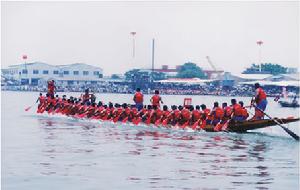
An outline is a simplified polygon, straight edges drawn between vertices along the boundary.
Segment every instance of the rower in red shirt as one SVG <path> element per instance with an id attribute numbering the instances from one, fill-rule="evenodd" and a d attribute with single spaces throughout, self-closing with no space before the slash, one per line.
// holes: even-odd
<path id="1" fill-rule="evenodd" d="M 259 120 L 264 118 L 264 112 L 262 111 L 265 111 L 267 104 L 267 96 L 264 90 L 260 87 L 259 83 L 255 83 L 255 101 L 256 105 L 254 117 L 250 119 L 253 120 Z"/>
<path id="2" fill-rule="evenodd" d="M 215 125 L 219 123 L 224 116 L 224 112 L 222 108 L 220 107 L 219 106 L 218 102 L 214 102 L 214 107 L 213 107 L 211 115 L 212 115 L 213 121 L 212 119 L 212 124 Z"/>
<path id="3" fill-rule="evenodd" d="M 136 92 L 134 95 L 133 99 L 136 105 L 136 107 L 138 110 L 139 112 L 143 107 L 143 99 L 144 101 L 143 95 L 139 87 L 138 89 L 137 87 Z"/>
<path id="4" fill-rule="evenodd" d="M 156 107 L 160 108 L 160 103 L 164 104 L 163 103 L 163 102 L 160 96 L 159 95 L 159 91 L 157 90 L 155 90 L 155 95 L 152 96 L 150 100 L 152 104 L 152 106 L 158 106 Z"/>
<path id="5" fill-rule="evenodd" d="M 244 120 L 242 114 L 242 108 L 240 104 L 237 104 L 237 103 L 236 99 L 231 99 L 231 102 L 232 106 L 231 104 L 232 112 L 232 119 L 236 121 L 242 121 Z"/>
<path id="6" fill-rule="evenodd" d="M 205 104 L 203 104 L 200 106 L 202 110 L 202 120 L 206 120 L 206 124 L 211 124 L 212 120 L 212 117 L 210 113 L 211 113 L 211 110 L 207 108 Z"/>
<path id="7" fill-rule="evenodd" d="M 50 96 L 54 95 L 56 87 L 55 84 L 54 80 L 50 80 L 52 81 L 48 81 L 48 93 Z"/>
<path id="8" fill-rule="evenodd" d="M 241 114 L 243 118 L 243 120 L 246 120 L 249 116 L 247 109 L 244 107 L 244 105 L 243 101 L 239 101 L 240 106 L 241 104 L 241 110 L 242 108 L 241 113 Z"/>
<path id="9" fill-rule="evenodd" d="M 181 112 L 180 113 L 181 115 L 179 123 L 180 125 L 184 125 L 188 122 L 189 122 L 191 118 L 191 114 L 188 108 L 188 106 L 185 106 L 180 108 Z"/>
<path id="10" fill-rule="evenodd" d="M 224 121 L 230 119 L 232 112 L 232 108 L 230 106 L 229 107 L 225 101 L 223 104 L 222 102 L 222 106 L 224 114 L 224 118 L 223 119 Z"/>

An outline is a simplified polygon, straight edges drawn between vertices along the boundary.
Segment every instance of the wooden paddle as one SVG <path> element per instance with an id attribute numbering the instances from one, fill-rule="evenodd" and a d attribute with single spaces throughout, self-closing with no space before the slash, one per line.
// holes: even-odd
<path id="1" fill-rule="evenodd" d="M 287 128 L 285 127 L 275 119 L 273 118 L 262 110 L 255 105 L 253 105 L 254 107 L 260 111 L 270 119 L 272 120 L 285 131 L 292 137 L 296 140 L 299 141 L 299 136 Z"/>

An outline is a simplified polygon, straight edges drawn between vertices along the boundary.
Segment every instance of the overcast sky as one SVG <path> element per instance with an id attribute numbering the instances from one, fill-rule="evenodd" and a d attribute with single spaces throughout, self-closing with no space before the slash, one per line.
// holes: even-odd
<path id="1" fill-rule="evenodd" d="M 21 63 L 23 54 L 28 55 L 28 62 L 40 61 L 55 65 L 81 62 L 101 67 L 104 71 L 104 75 L 109 75 L 115 73 L 122 73 L 134 67 L 143 68 L 151 68 L 151 39 L 155 37 L 155 68 L 165 64 L 174 67 L 188 61 L 195 62 L 201 67 L 210 68 L 205 56 L 209 55 L 215 66 L 224 70 L 238 73 L 254 62 L 258 62 L 258 48 L 256 41 L 261 39 L 264 43 L 262 49 L 262 61 L 276 63 L 291 67 L 297 67 L 299 60 L 299 9 L 298 2 L 2 2 L 2 25 L 1 29 L 2 41 L 2 54 L 1 63 L 4 68 L 10 65 Z M 134 60 L 132 56 L 132 41 L 130 31 L 136 31 L 136 55 Z"/>

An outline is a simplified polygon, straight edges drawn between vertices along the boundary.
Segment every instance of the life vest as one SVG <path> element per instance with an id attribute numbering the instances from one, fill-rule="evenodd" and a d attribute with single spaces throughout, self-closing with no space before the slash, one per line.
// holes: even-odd
<path id="1" fill-rule="evenodd" d="M 89 94 L 85 94 L 82 96 L 82 100 L 84 103 L 89 100 L 90 96 Z"/>
<path id="2" fill-rule="evenodd" d="M 186 120 L 185 121 L 190 119 L 190 111 L 187 109 L 183 109 L 181 112 L 182 119 Z"/>
<path id="3" fill-rule="evenodd" d="M 40 96 L 39 99 L 40 104 L 44 103 L 46 99 L 45 98 L 44 96 Z"/>
<path id="4" fill-rule="evenodd" d="M 131 111 L 133 117 L 134 117 L 138 116 L 138 112 L 137 108 L 132 108 Z"/>
<path id="5" fill-rule="evenodd" d="M 220 119 L 224 117 L 224 112 L 222 108 L 218 107 L 217 107 L 215 108 L 214 109 L 214 116 L 213 114 L 214 118 L 215 119 Z"/>
<path id="6" fill-rule="evenodd" d="M 135 103 L 143 103 L 143 94 L 140 92 L 136 92 L 134 96 L 134 99 Z"/>
<path id="7" fill-rule="evenodd" d="M 241 109 L 241 113 L 243 117 L 248 118 L 249 115 L 246 108 L 242 107 Z"/>
<path id="8" fill-rule="evenodd" d="M 161 99 L 159 95 L 155 94 L 157 95 L 152 96 L 152 105 L 160 106 L 160 99 Z"/>
<path id="9" fill-rule="evenodd" d="M 196 121 L 200 119 L 201 118 L 201 114 L 199 110 L 193 110 L 192 113 L 193 120 Z"/>
<path id="10" fill-rule="evenodd" d="M 125 108 L 125 110 L 124 111 L 126 116 L 129 116 L 131 111 L 130 108 Z"/>
<path id="11" fill-rule="evenodd" d="M 242 108 L 240 104 L 236 104 L 234 105 L 233 106 L 233 112 L 234 116 L 242 116 Z"/>
<path id="12" fill-rule="evenodd" d="M 258 93 L 256 94 L 259 94 L 255 97 L 257 98 L 256 101 L 258 103 L 259 103 L 263 100 L 266 100 L 267 96 L 264 90 L 260 87 L 257 89 Z"/>
<path id="13" fill-rule="evenodd" d="M 230 106 L 227 106 L 223 108 L 225 118 L 226 117 L 230 117 L 232 113 L 232 110 Z"/>
<path id="14" fill-rule="evenodd" d="M 48 91 L 53 92 L 55 87 L 53 82 L 49 82 L 48 85 Z"/>
<path id="15" fill-rule="evenodd" d="M 123 108 L 119 107 L 118 109 L 117 107 L 116 113 L 117 111 L 117 115 L 119 115 L 123 112 Z"/>
<path id="16" fill-rule="evenodd" d="M 206 118 L 207 117 L 210 115 L 211 110 L 207 108 L 203 110 L 203 114 Z"/>
<path id="17" fill-rule="evenodd" d="M 179 110 L 175 110 L 174 113 L 174 117 L 177 119 L 181 118 L 180 117 L 180 111 Z"/>
<path id="18" fill-rule="evenodd" d="M 170 113 L 170 111 L 168 110 L 164 111 L 163 112 L 163 117 L 167 117 Z"/>
<path id="19" fill-rule="evenodd" d="M 157 118 L 161 118 L 162 114 L 163 116 L 163 111 L 159 109 L 158 109 L 155 111 Z"/>

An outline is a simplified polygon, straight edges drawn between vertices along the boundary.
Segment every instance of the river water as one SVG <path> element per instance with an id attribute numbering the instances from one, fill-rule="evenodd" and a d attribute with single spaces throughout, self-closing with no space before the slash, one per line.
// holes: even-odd
<path id="1" fill-rule="evenodd" d="M 151 127 L 124 125 L 72 119 L 60 116 L 35 115 L 35 107 L 25 113 L 24 108 L 33 104 L 39 93 L 27 92 L 2 92 L 2 129 L 2 189 L 44 190 L 63 189 L 81 190 L 112 189 L 182 189 L 186 190 L 199 189 L 283 189 L 294 190 L 299 189 L 299 143 L 289 137 L 279 126 L 263 129 L 246 134 L 224 133 L 214 133 L 159 129 Z M 212 105 L 213 101 L 230 102 L 230 97 L 196 96 L 168 96 L 162 96 L 165 104 L 182 104 L 184 97 L 191 97 L 194 104 L 203 104 Z M 279 117 L 296 116 L 300 113 L 298 109 L 281 108 L 270 98 L 267 111 L 270 115 Z M 96 98 L 108 102 L 132 102 L 132 95 L 110 94 L 98 94 Z M 299 135 L 299 122 L 287 125 L 290 129 Z M 243 101 L 247 104 L 250 98 L 236 98 Z M 145 102 L 149 102 L 149 96 L 145 96 Z M 79 93 L 67 93 L 75 96 Z"/>

